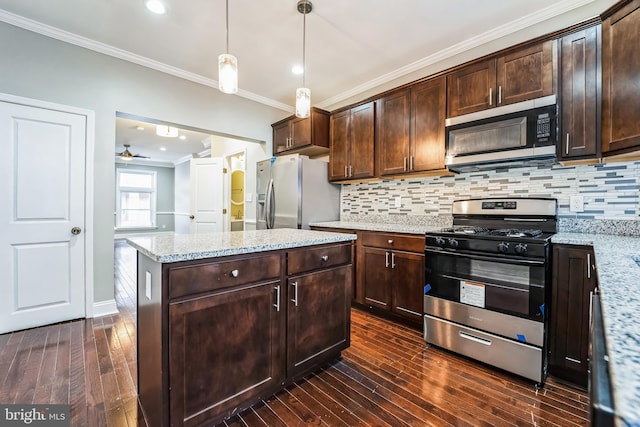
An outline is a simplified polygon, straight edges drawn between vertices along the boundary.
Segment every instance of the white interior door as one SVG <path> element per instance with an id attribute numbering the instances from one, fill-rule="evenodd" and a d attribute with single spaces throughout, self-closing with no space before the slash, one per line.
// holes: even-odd
<path id="1" fill-rule="evenodd" d="M 202 233 L 223 231 L 223 159 L 221 158 L 202 158 L 191 160 L 190 178 L 191 186 L 191 222 L 190 233 Z"/>
<path id="2" fill-rule="evenodd" d="M 85 157 L 87 124 L 86 116 L 0 101 L 0 198 L 0 287 L 2 294 L 0 301 L 0 333 L 85 317 Z"/>

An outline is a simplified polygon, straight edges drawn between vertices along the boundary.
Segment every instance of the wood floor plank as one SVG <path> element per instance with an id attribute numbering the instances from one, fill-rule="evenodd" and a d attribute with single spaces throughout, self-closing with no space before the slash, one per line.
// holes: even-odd
<path id="1" fill-rule="evenodd" d="M 536 390 L 530 381 L 436 347 L 427 346 L 419 330 L 380 318 L 355 308 L 352 312 L 351 347 L 343 351 L 342 358 L 327 365 L 221 424 L 234 427 L 363 426 L 493 426 L 580 427 L 589 425 L 589 401 L 585 391 L 549 378 L 542 390 Z M 136 321 L 136 252 L 128 245 L 118 242 L 115 247 L 115 298 L 119 313 L 98 318 L 81 320 L 0 335 L 0 403 L 30 398 L 34 402 L 71 404 L 72 426 L 107 426 L 148 427 L 137 402 Z"/>

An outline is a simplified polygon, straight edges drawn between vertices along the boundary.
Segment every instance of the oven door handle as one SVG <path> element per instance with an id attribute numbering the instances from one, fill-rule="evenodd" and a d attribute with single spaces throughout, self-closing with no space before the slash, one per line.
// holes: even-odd
<path id="1" fill-rule="evenodd" d="M 439 255 L 459 257 L 462 258 L 474 259 L 492 262 L 499 262 L 511 264 L 516 265 L 539 266 L 543 266 L 545 261 L 541 260 L 512 259 L 511 258 L 496 256 L 488 256 L 473 254 L 469 254 L 457 252 L 451 252 L 447 251 L 437 250 L 426 248 L 424 253 L 430 253 Z"/>

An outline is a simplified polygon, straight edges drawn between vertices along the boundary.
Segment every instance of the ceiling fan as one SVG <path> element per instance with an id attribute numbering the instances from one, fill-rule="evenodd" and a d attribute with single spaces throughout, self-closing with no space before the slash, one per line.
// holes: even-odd
<path id="1" fill-rule="evenodd" d="M 135 155 L 129 151 L 130 144 L 123 144 L 124 148 L 124 150 L 123 151 L 119 153 L 115 153 L 115 155 L 120 157 L 121 159 L 125 161 L 129 161 L 135 158 L 139 158 L 148 159 L 151 157 L 141 155 L 139 154 L 135 154 Z"/>

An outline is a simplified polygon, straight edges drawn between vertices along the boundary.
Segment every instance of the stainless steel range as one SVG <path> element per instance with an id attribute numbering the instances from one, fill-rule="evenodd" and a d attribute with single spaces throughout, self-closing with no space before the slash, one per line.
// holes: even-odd
<path id="1" fill-rule="evenodd" d="M 425 262 L 424 331 L 425 341 L 525 377 L 542 386 L 546 376 L 546 312 L 551 274 L 550 261 L 550 240 L 557 228 L 557 200 L 542 198 L 479 199 L 458 200 L 453 203 L 453 227 L 426 234 Z"/>

